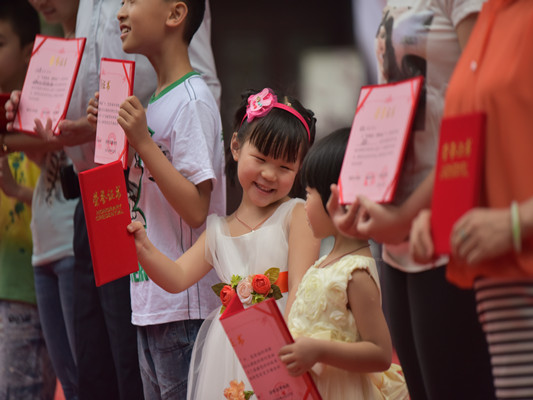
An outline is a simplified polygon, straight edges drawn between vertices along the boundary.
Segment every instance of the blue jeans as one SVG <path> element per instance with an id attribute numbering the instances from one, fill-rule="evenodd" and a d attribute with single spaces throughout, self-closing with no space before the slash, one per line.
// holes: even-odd
<path id="1" fill-rule="evenodd" d="M 187 384 L 190 359 L 195 340 L 203 320 L 186 320 L 161 324 L 137 327 L 137 335 L 139 355 L 139 360 L 145 400 L 185 400 L 187 395 Z"/>
<path id="2" fill-rule="evenodd" d="M 56 381 L 41 330 L 37 307 L 23 302 L 9 301 L 0 299 L 0 399 L 5 400 L 28 399 L 53 399 Z"/>
<path id="3" fill-rule="evenodd" d="M 74 355 L 75 354 L 74 339 L 73 306 L 74 262 L 74 257 L 70 256 L 51 263 L 35 267 L 34 272 L 35 288 L 40 319 L 44 337 L 55 372 L 61 383 L 66 400 L 76 400 L 78 392 L 77 387 L 77 372 Z"/>

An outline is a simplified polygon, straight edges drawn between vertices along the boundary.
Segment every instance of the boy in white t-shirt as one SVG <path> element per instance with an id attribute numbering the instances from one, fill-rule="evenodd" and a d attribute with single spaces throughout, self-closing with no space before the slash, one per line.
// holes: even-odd
<path id="1" fill-rule="evenodd" d="M 226 205 L 222 129 L 217 103 L 200 75 L 193 70 L 189 61 L 188 48 L 191 39 L 202 21 L 205 7 L 204 1 L 126 0 L 118 14 L 124 52 L 144 54 L 157 72 L 157 88 L 146 110 L 135 96 L 129 97 L 121 106 L 118 121 L 136 152 L 129 176 L 132 217 L 145 225 L 149 239 L 168 257 L 176 259 L 192 245 L 203 230 L 207 215 L 212 213 L 225 214 Z M 131 283 L 132 321 L 137 326 L 139 359 L 145 399 L 185 398 L 190 355 L 196 335 L 203 319 L 217 306 L 218 300 L 209 287 L 217 282 L 215 274 L 208 274 L 199 283 L 180 294 L 170 294 L 149 280 L 141 267 L 139 273 L 133 275 Z"/>

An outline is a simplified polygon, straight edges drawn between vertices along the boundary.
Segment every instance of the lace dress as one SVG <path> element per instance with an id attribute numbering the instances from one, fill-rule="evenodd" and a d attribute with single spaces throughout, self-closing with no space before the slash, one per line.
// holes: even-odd
<path id="1" fill-rule="evenodd" d="M 255 274 L 262 274 L 270 268 L 279 268 L 280 272 L 287 271 L 288 239 L 290 220 L 294 206 L 304 202 L 300 199 L 292 199 L 280 205 L 273 214 L 259 229 L 237 237 L 231 237 L 225 217 L 212 215 L 208 217 L 206 229 L 206 258 L 214 268 L 221 282 L 229 283 L 233 274 L 243 277 Z M 253 390 L 219 321 L 220 308 L 217 308 L 204 322 L 196 340 L 190 366 L 187 399 L 193 400 L 224 399 L 224 389 L 230 386 L 231 380 L 244 381 L 246 390 Z M 283 293 L 283 298 L 277 301 L 278 305 L 283 313 L 285 307 L 287 294 Z"/>
<path id="2" fill-rule="evenodd" d="M 347 286 L 354 270 L 363 269 L 369 273 L 379 287 L 379 281 L 374 260 L 369 257 L 357 255 L 348 255 L 336 262 L 321 268 L 316 268 L 326 256 L 318 260 L 305 274 L 298 288 L 297 295 L 290 312 L 288 325 L 293 337 L 304 336 L 324 340 L 348 342 L 362 341 L 352 313 L 348 308 Z M 357 400 L 392 399 L 396 400 L 409 398 L 405 381 L 398 366 L 393 364 L 387 372 L 361 374 L 340 369 L 319 363 L 312 368 L 311 374 L 324 400 L 348 399 Z"/>

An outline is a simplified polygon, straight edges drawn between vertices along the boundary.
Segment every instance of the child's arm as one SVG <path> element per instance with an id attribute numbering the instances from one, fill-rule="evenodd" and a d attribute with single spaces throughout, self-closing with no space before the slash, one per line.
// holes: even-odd
<path id="1" fill-rule="evenodd" d="M 298 286 L 303 276 L 309 267 L 318 259 L 320 247 L 320 241 L 314 237 L 311 229 L 307 221 L 304 206 L 303 204 L 297 204 L 294 208 L 292 212 L 288 242 L 288 286 L 289 290 L 285 312 L 285 316 L 287 317 L 295 297 Z"/>
<path id="2" fill-rule="evenodd" d="M 145 112 L 143 106 L 135 96 L 130 96 L 122 103 L 120 108 L 118 122 L 124 130 L 128 138 L 129 143 L 136 149 L 166 199 L 177 213 L 193 228 L 198 227 L 204 223 L 208 213 L 212 188 L 212 180 L 207 180 L 195 185 L 183 176 L 169 161 L 151 138 L 148 131 Z"/>
<path id="3" fill-rule="evenodd" d="M 304 337 L 297 338 L 294 344 L 284 346 L 280 351 L 280 359 L 287 367 L 290 374 L 296 376 L 300 375 L 309 370 L 317 361 L 322 363 L 346 370 L 361 373 L 367 373 L 387 370 L 390 366 L 392 355 L 392 346 L 390 336 L 386 322 L 382 312 L 379 291 L 374 281 L 366 271 L 357 270 L 352 273 L 352 279 L 349 283 L 347 291 L 349 304 L 355 319 L 357 328 L 363 340 L 359 342 L 341 342 L 315 339 Z"/>
<path id="4" fill-rule="evenodd" d="M 134 222 L 127 226 L 128 231 L 134 235 L 137 253 L 139 262 L 148 275 L 158 286 L 171 293 L 178 293 L 183 291 L 197 282 L 208 273 L 212 266 L 205 259 L 205 230 L 195 243 L 178 260 L 174 261 L 169 258 L 158 250 L 150 241 L 147 237 L 146 232 L 140 222 Z"/>
<path id="5" fill-rule="evenodd" d="M 0 189 L 4 192 L 6 196 L 14 198 L 25 203 L 29 205 L 32 203 L 33 190 L 32 188 L 21 185 L 16 182 L 13 176 L 9 165 L 7 156 L 3 157 L 0 157 Z"/>

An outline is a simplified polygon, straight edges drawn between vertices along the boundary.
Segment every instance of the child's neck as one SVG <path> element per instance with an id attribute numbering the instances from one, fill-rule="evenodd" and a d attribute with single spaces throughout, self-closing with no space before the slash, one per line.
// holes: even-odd
<path id="1" fill-rule="evenodd" d="M 340 234 L 335 234 L 335 242 L 333 248 L 321 264 L 322 267 L 333 262 L 347 255 L 356 254 L 370 256 L 371 254 L 368 241 L 354 238 L 349 238 Z"/>
<path id="2" fill-rule="evenodd" d="M 179 46 L 174 43 L 168 45 L 162 44 L 160 51 L 155 54 L 150 55 L 148 58 L 154 68 L 157 75 L 157 88 L 155 94 L 158 94 L 167 87 L 175 82 L 187 74 L 193 71 L 188 54 L 188 47 L 181 42 Z"/>

